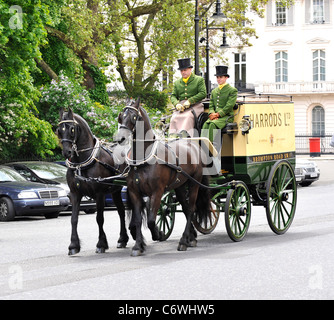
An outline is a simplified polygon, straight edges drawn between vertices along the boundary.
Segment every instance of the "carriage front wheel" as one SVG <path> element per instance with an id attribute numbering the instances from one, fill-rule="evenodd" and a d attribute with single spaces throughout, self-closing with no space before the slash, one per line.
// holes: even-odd
<path id="1" fill-rule="evenodd" d="M 294 171 L 290 163 L 285 160 L 276 162 L 272 168 L 268 180 L 266 190 L 267 195 L 266 206 L 266 212 L 268 223 L 273 232 L 279 235 L 285 233 L 290 227 L 294 217 L 296 208 L 297 198 L 297 186 Z"/>
<path id="2" fill-rule="evenodd" d="M 162 197 L 160 207 L 157 213 L 156 224 L 159 230 L 159 231 L 163 233 L 163 237 L 159 240 L 163 241 L 167 240 L 170 236 L 172 232 L 174 226 L 175 220 L 175 214 L 178 203 L 176 199 L 175 191 L 174 190 L 166 192 Z"/>
<path id="3" fill-rule="evenodd" d="M 243 181 L 239 181 L 228 191 L 225 206 L 225 224 L 227 232 L 232 241 L 239 242 L 244 238 L 247 233 L 249 227 L 251 216 L 251 207 L 250 194 L 247 186 Z"/>

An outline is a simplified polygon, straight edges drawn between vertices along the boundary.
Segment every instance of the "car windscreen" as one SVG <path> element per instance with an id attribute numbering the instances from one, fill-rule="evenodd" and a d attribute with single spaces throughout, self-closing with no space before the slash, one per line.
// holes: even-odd
<path id="1" fill-rule="evenodd" d="M 25 164 L 29 169 L 33 171 L 36 175 L 43 179 L 54 179 L 66 177 L 67 170 L 68 169 L 60 165 L 52 164 L 54 163 L 46 164 L 40 164 L 28 163 L 30 164 Z"/>
<path id="2" fill-rule="evenodd" d="M 26 181 L 21 175 L 12 169 L 3 167 L 1 167 L 0 170 L 0 182 L 18 181 Z"/>

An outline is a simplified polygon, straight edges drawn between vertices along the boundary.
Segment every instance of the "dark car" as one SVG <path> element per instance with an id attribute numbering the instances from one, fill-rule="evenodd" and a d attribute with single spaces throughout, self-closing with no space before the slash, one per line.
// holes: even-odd
<path id="1" fill-rule="evenodd" d="M 0 221 L 8 221 L 13 220 L 15 216 L 36 215 L 43 215 L 47 218 L 57 218 L 60 212 L 65 210 L 69 207 L 70 202 L 65 190 L 57 186 L 49 187 L 45 184 L 29 182 L 14 170 L 12 168 L 5 166 L 0 166 Z"/>
<path id="2" fill-rule="evenodd" d="M 56 185 L 66 190 L 68 195 L 70 191 L 67 182 L 66 178 L 67 168 L 60 164 L 50 162 L 34 161 L 27 161 L 25 162 L 19 162 L 7 163 L 6 165 L 14 169 L 22 176 L 27 180 L 32 182 L 36 182 L 43 183 L 50 185 Z M 96 204 L 94 200 L 88 197 L 83 197 L 81 202 L 80 209 L 81 210 L 87 213 L 94 213 L 96 210 Z M 71 206 L 69 206 L 68 210 L 71 210 Z"/>
<path id="3" fill-rule="evenodd" d="M 65 189 L 69 194 L 69 189 L 66 178 L 67 169 L 64 162 L 54 163 L 50 162 L 34 161 L 28 161 L 24 162 L 15 162 L 6 164 L 14 169 L 29 181 L 50 184 L 56 184 Z M 83 196 L 79 209 L 87 213 L 94 213 L 96 210 L 96 204 L 94 200 L 88 197 Z M 107 194 L 105 204 L 106 208 L 114 208 L 115 206 L 111 194 Z M 127 199 L 127 192 L 125 186 L 122 191 L 122 200 L 126 205 Z M 70 206 L 68 210 L 71 210 L 71 206 Z"/>

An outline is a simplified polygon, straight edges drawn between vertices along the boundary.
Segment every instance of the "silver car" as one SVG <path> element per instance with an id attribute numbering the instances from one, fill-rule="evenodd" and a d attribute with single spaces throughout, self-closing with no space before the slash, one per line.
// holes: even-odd
<path id="1" fill-rule="evenodd" d="M 317 165 L 315 161 L 311 161 L 306 159 L 296 159 L 296 165 L 295 169 L 296 181 L 302 186 L 308 186 L 311 184 L 315 181 L 319 180 L 320 176 L 320 170 Z"/>

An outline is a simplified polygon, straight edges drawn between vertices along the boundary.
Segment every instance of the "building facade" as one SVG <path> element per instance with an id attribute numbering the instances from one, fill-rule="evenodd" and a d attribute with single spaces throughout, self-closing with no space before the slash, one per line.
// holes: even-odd
<path id="1" fill-rule="evenodd" d="M 232 48 L 228 50 L 230 73 L 231 77 L 230 82 L 241 91 L 245 89 L 255 89 L 255 93 L 287 95 L 291 96 L 295 104 L 295 121 L 296 135 L 322 136 L 334 134 L 334 30 L 333 26 L 334 20 L 334 0 L 296 0 L 294 5 L 289 8 L 283 7 L 273 0 L 266 5 L 265 19 L 254 18 L 258 39 L 252 41 L 253 46 L 245 48 L 240 51 Z"/>

